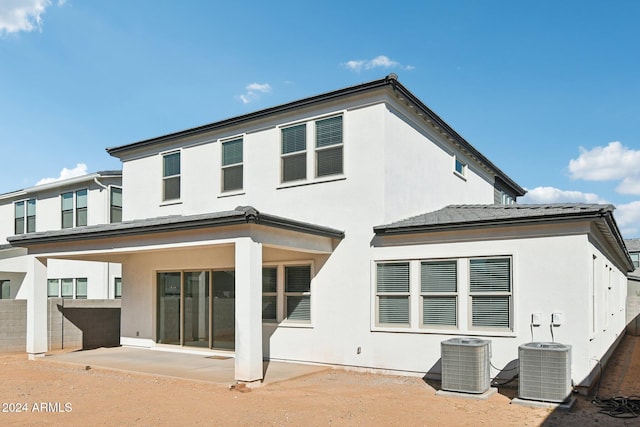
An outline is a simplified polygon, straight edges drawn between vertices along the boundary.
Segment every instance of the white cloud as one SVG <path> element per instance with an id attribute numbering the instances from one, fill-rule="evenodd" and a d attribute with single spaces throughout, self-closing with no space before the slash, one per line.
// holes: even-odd
<path id="1" fill-rule="evenodd" d="M 87 165 L 83 163 L 78 163 L 75 168 L 71 169 L 63 168 L 60 173 L 59 177 L 55 178 L 44 178 L 38 181 L 35 185 L 40 185 L 50 183 L 67 179 L 80 176 L 87 174 Z"/>
<path id="2" fill-rule="evenodd" d="M 41 31 L 42 25 L 42 16 L 47 8 L 51 5 L 51 0 L 0 0 L 0 34 L 7 33 L 16 33 L 22 31 L 30 32 L 36 30 Z M 61 6 L 66 2 L 58 0 L 58 5 Z"/>
<path id="3" fill-rule="evenodd" d="M 245 87 L 246 93 L 239 95 L 239 99 L 245 104 L 247 104 L 258 98 L 260 94 L 270 93 L 272 89 L 268 83 L 263 84 L 254 82 L 250 84 Z"/>
<path id="4" fill-rule="evenodd" d="M 591 193 L 586 193 L 578 191 L 562 190 L 552 187 L 537 187 L 528 191 L 527 194 L 518 201 L 520 203 L 544 204 L 557 203 L 609 203 L 605 200 L 600 198 L 597 194 Z"/>
<path id="5" fill-rule="evenodd" d="M 628 237 L 632 237 L 637 236 L 639 231 L 638 227 L 640 224 L 640 201 L 635 201 L 630 203 L 618 205 L 616 210 L 614 216 L 623 236 Z"/>
<path id="6" fill-rule="evenodd" d="M 640 175 L 640 150 L 633 150 L 623 146 L 620 142 L 616 141 L 610 143 L 605 147 L 596 147 L 590 150 L 580 147 L 580 156 L 576 159 L 570 160 L 569 165 L 570 176 L 574 179 L 581 179 L 595 181 L 617 180 L 636 175 Z"/>
<path id="7" fill-rule="evenodd" d="M 404 66 L 399 63 L 399 62 L 391 60 L 388 56 L 381 55 L 369 60 L 351 60 L 346 62 L 341 65 L 348 69 L 359 73 L 363 69 L 368 70 L 376 68 L 384 68 L 389 69 L 394 68 L 398 68 L 406 70 L 412 70 L 416 68 L 410 65 Z"/>

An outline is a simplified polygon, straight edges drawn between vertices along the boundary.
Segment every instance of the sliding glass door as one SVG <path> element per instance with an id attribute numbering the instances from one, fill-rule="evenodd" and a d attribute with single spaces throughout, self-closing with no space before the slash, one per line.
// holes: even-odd
<path id="1" fill-rule="evenodd" d="M 210 283 L 208 270 L 201 272 L 184 272 L 184 346 L 209 347 L 210 301 Z"/>
<path id="2" fill-rule="evenodd" d="M 212 347 L 215 348 L 235 350 L 235 271 L 213 271 L 213 278 L 213 340 Z"/>
<path id="3" fill-rule="evenodd" d="M 194 347 L 235 350 L 235 273 L 232 269 L 223 271 L 207 271 L 163 272 L 157 273 L 157 343 L 174 344 Z"/>

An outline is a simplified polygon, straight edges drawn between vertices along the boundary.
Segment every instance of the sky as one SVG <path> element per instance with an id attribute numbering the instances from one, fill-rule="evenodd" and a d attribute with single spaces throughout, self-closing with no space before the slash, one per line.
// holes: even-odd
<path id="1" fill-rule="evenodd" d="M 483 154 L 529 192 L 518 203 L 611 203 L 617 207 L 614 215 L 625 239 L 640 236 L 640 1 L 544 0 L 339 1 L 307 2 L 298 1 L 119 0 L 0 0 L 0 160 L 0 194 L 84 173 L 122 168 L 118 160 L 107 155 L 106 149 L 213 122 L 314 95 L 381 78 L 395 72 L 403 84 Z"/>

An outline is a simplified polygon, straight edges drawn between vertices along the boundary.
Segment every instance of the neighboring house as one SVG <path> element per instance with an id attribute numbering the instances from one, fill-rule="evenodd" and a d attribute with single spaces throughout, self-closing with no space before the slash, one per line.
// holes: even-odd
<path id="1" fill-rule="evenodd" d="M 43 302 L 48 259 L 73 259 L 121 263 L 123 282 L 121 338 L 122 345 L 217 352 L 235 356 L 235 378 L 245 382 L 263 378 L 263 359 L 308 362 L 423 375 L 439 375 L 440 342 L 455 336 L 485 337 L 493 342 L 493 365 L 503 369 L 518 358 L 518 346 L 531 341 L 556 341 L 573 346 L 572 376 L 576 384 L 588 385 L 625 329 L 626 274 L 632 267 L 609 205 L 520 206 L 512 203 L 526 192 L 390 75 L 385 78 L 179 132 L 106 150 L 123 161 L 123 223 L 25 234 L 9 238 L 11 245 L 28 249 L 36 283 L 30 297 Z M 36 311 L 27 352 L 34 354 L 46 352 L 45 322 Z"/>
<path id="2" fill-rule="evenodd" d="M 28 300 L 33 284 L 33 278 L 29 271 L 32 258 L 25 249 L 11 246 L 6 240 L 11 236 L 66 229 L 120 222 L 122 213 L 122 171 L 105 171 L 40 185 L 0 195 L 0 299 Z M 46 290 L 49 297 L 58 297 L 72 299 L 99 299 L 118 298 L 121 293 L 121 269 L 120 264 L 49 259 L 48 264 Z"/>
<path id="3" fill-rule="evenodd" d="M 626 317 L 628 325 L 627 332 L 636 335 L 640 335 L 640 238 L 639 238 L 625 240 L 626 246 L 633 263 L 635 269 L 628 274 L 628 294 L 626 310 L 627 309 Z"/>

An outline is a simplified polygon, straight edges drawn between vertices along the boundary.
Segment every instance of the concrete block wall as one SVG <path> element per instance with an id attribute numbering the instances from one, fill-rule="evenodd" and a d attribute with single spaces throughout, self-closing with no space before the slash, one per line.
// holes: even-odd
<path id="1" fill-rule="evenodd" d="M 50 298 L 48 312 L 48 322 L 49 350 L 64 349 L 89 349 L 103 347 L 118 346 L 120 339 L 120 300 L 77 300 L 57 298 Z"/>
<path id="2" fill-rule="evenodd" d="M 27 300 L 0 300 L 0 352 L 24 352 L 26 345 L 27 304 Z"/>

